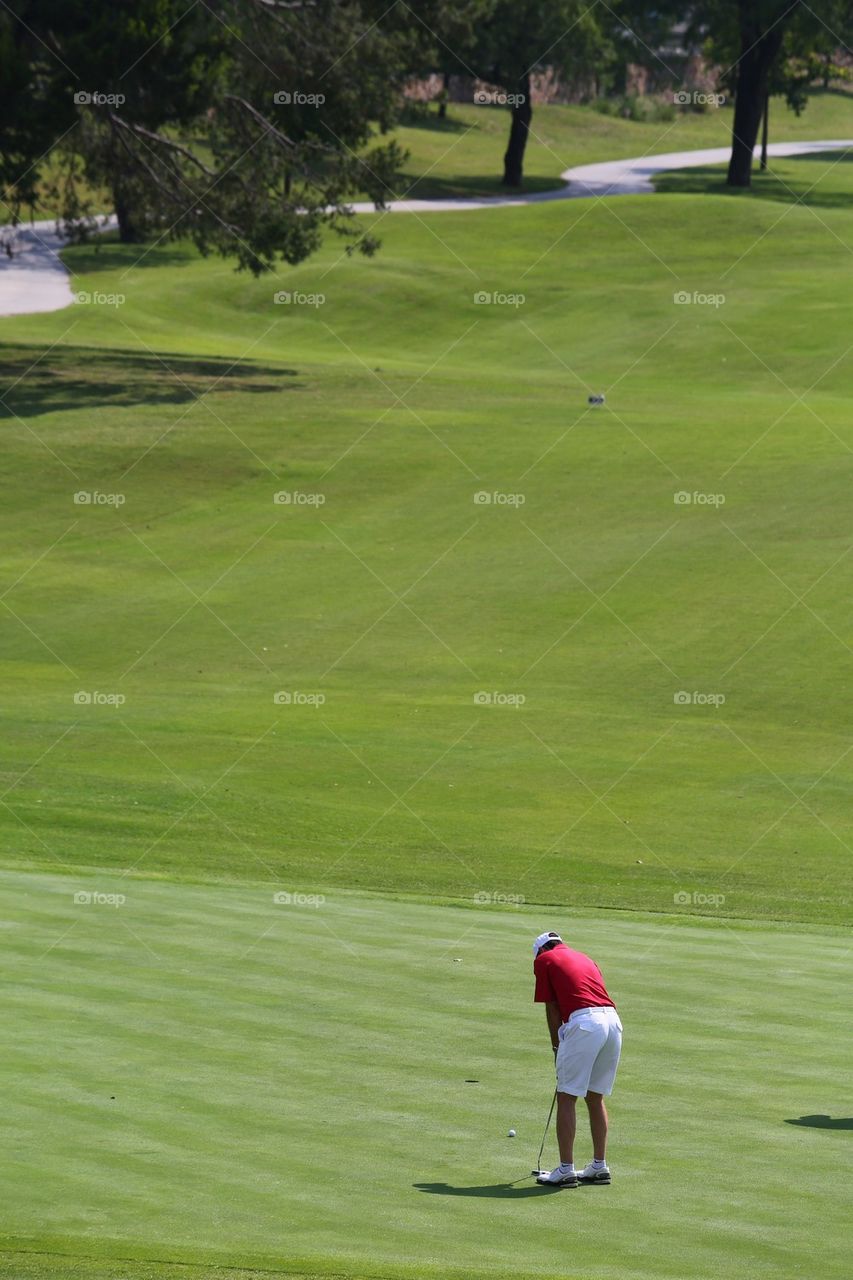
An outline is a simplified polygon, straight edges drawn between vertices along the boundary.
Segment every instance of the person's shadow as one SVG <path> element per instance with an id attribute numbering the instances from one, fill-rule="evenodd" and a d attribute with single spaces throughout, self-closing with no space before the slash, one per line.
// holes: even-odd
<path id="1" fill-rule="evenodd" d="M 853 1130 L 853 1117 L 843 1118 L 834 1118 L 828 1115 L 818 1114 L 803 1116 L 793 1119 L 788 1119 L 784 1122 L 793 1125 L 824 1129 L 841 1130 Z"/>
<path id="2" fill-rule="evenodd" d="M 445 1183 L 418 1183 L 412 1184 L 417 1190 L 433 1194 L 495 1198 L 509 1198 L 514 1199 L 545 1195 L 563 1190 L 560 1186 L 545 1186 L 538 1184 L 519 1186 L 513 1183 L 505 1183 L 477 1186 L 455 1186 Z"/>

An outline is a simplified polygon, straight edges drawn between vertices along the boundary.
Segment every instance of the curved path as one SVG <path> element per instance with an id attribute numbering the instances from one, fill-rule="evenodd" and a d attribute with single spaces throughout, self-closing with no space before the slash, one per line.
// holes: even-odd
<path id="1" fill-rule="evenodd" d="M 567 169 L 560 176 L 566 185 L 553 191 L 527 195 L 426 200 L 420 199 L 393 201 L 388 206 L 394 212 L 433 212 L 520 206 L 579 197 L 644 194 L 655 192 L 651 177 L 666 171 L 691 167 L 727 163 L 732 149 L 728 147 L 677 152 L 582 165 Z M 853 141 L 848 139 L 769 144 L 768 151 L 769 156 L 787 156 L 853 148 Z M 374 206 L 368 202 L 353 205 L 356 212 L 372 212 Z"/>
<path id="2" fill-rule="evenodd" d="M 67 240 L 55 230 L 55 220 L 49 219 L 20 225 L 16 228 L 0 227 L 0 315 L 47 312 L 65 308 L 74 302 L 70 276 L 59 255 Z M 116 218 L 101 218 L 100 231 L 115 228 Z"/>
<path id="3" fill-rule="evenodd" d="M 70 305 L 73 300 L 68 275 L 59 258 L 62 240 L 51 228 L 53 223 L 35 222 L 15 229 L 3 228 L 0 244 L 0 313 L 7 315 L 51 311 Z"/>
<path id="4" fill-rule="evenodd" d="M 515 207 L 575 198 L 654 193 L 652 178 L 662 172 L 691 167 L 726 163 L 730 154 L 729 146 L 594 163 L 570 168 L 560 175 L 566 185 L 553 191 L 524 195 L 478 198 L 419 199 L 391 201 L 389 211 L 427 213 Z M 58 310 L 74 303 L 69 274 L 58 256 L 64 243 L 52 219 L 19 226 L 14 232 L 5 232 L 12 242 L 13 257 L 0 250 L 0 316 Z M 770 156 L 802 155 L 853 148 L 851 139 L 773 143 L 767 148 Z M 353 204 L 356 213 L 374 212 L 374 204 L 367 202 Z M 104 230 L 116 225 L 114 218 L 104 220 Z"/>

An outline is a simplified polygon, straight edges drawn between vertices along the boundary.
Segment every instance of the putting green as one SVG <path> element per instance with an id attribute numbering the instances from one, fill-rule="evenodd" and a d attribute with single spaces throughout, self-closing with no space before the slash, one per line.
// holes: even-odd
<path id="1" fill-rule="evenodd" d="M 5 1025 L 16 1027 L 3 1058 L 9 1176 L 4 1197 L 2 1246 L 94 1258 L 139 1258 L 352 1275 L 549 1275 L 566 1256 L 579 1276 L 703 1278 L 734 1266 L 746 1277 L 804 1274 L 817 1251 L 826 1277 L 846 1275 L 846 1184 L 851 1172 L 850 1134 L 785 1123 L 810 1113 L 846 1114 L 848 938 L 841 931 L 620 916 L 443 907 L 338 892 L 320 904 L 275 904 L 271 885 L 179 886 L 100 874 L 70 877 L 21 874 L 7 877 Z M 626 1049 L 612 1109 L 612 1188 L 543 1192 L 529 1178 L 548 1108 L 553 1073 L 541 1009 L 533 1006 L 530 940 L 543 924 L 558 924 L 574 943 L 600 956 L 626 1026 Z M 85 894 L 124 894 L 124 904 L 73 901 Z"/>

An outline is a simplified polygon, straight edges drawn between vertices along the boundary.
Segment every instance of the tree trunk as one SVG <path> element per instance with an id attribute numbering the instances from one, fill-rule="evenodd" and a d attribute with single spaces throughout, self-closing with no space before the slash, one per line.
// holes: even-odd
<path id="1" fill-rule="evenodd" d="M 140 241 L 141 237 L 133 221 L 129 206 L 120 188 L 114 186 L 113 193 L 113 202 L 118 224 L 119 238 L 122 243 L 136 243 Z"/>
<path id="2" fill-rule="evenodd" d="M 530 77 L 527 72 L 519 78 L 514 91 L 516 100 L 511 107 L 511 127 L 508 145 L 504 157 L 504 166 L 503 185 L 516 188 L 521 187 L 523 180 L 523 161 L 532 115 L 532 107 L 530 99 Z"/>
<path id="3" fill-rule="evenodd" d="M 762 172 L 767 170 L 767 154 L 768 140 L 769 118 L 769 94 L 765 94 L 764 102 L 761 153 L 760 169 Z"/>
<path id="4" fill-rule="evenodd" d="M 752 14 L 752 0 L 739 0 L 742 55 L 738 65 L 732 145 L 727 181 L 728 186 L 746 188 L 750 187 L 753 156 L 766 97 L 769 72 L 781 46 L 783 35 L 784 20 L 780 20 L 769 30 L 763 32 Z"/>
<path id="5" fill-rule="evenodd" d="M 442 119 L 446 118 L 450 84 L 450 72 L 443 72 L 443 87 L 441 93 L 439 102 L 438 117 Z"/>

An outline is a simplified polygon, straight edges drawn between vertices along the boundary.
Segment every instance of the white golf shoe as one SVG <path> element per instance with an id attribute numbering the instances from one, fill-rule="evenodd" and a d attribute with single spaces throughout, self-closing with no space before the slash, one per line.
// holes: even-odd
<path id="1" fill-rule="evenodd" d="M 578 1187 L 578 1178 L 575 1172 L 562 1174 L 559 1166 L 550 1172 L 542 1171 L 537 1178 L 537 1182 L 541 1185 L 557 1185 L 563 1187 Z"/>

